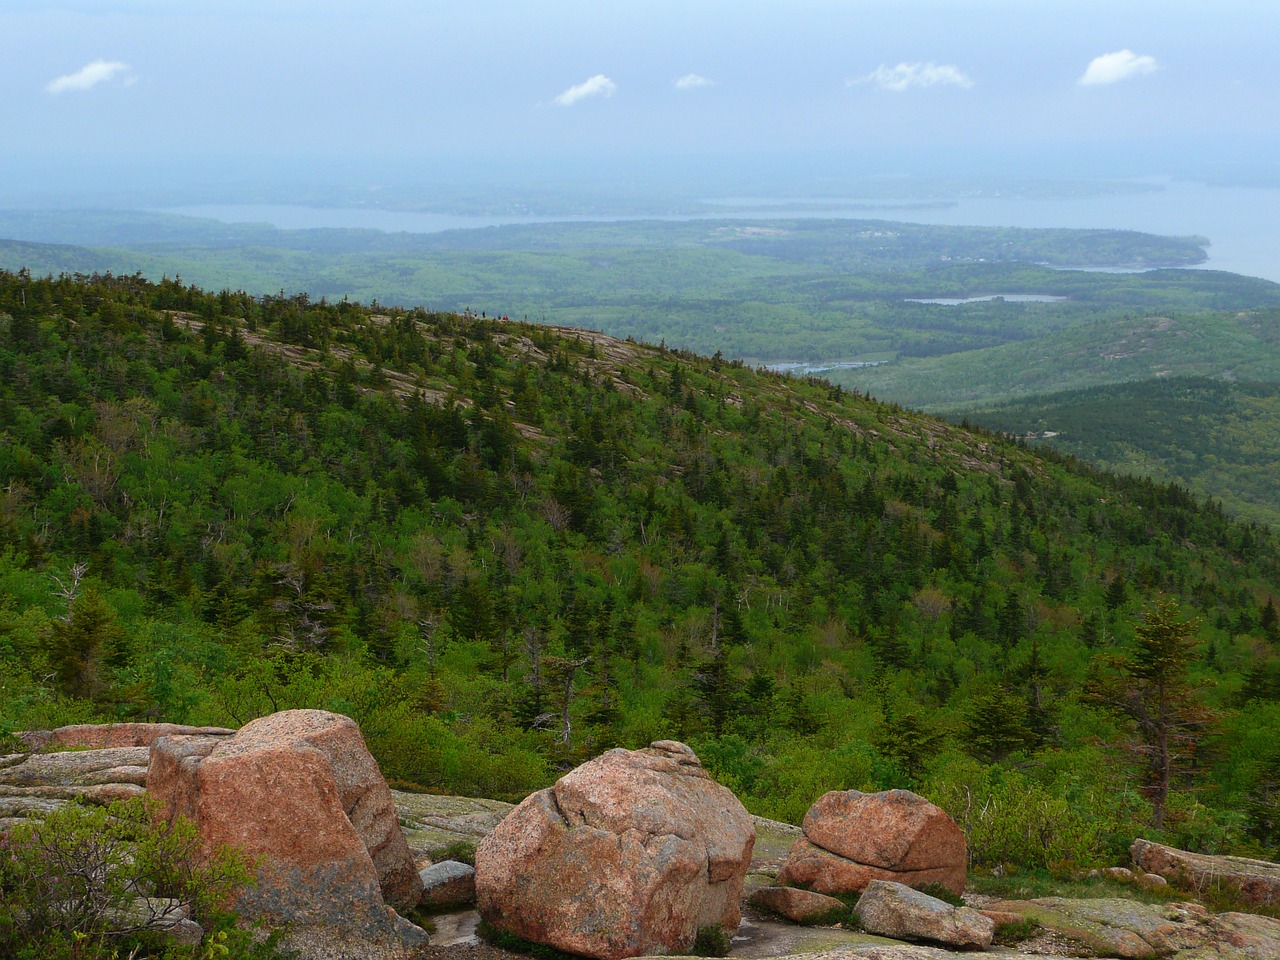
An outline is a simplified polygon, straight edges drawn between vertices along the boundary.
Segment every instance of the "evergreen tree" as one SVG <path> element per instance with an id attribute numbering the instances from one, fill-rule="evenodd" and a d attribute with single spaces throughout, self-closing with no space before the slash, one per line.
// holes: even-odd
<path id="1" fill-rule="evenodd" d="M 1128 654 L 1107 657 L 1090 682 L 1091 696 L 1131 722 L 1134 735 L 1127 748 L 1139 758 L 1144 791 L 1152 806 L 1152 826 L 1157 830 L 1163 829 L 1168 797 L 1178 775 L 1191 773 L 1197 749 L 1207 734 L 1213 716 L 1197 699 L 1188 674 L 1199 620 L 1183 621 L 1176 601 L 1165 597 L 1148 604 L 1141 619 L 1135 626 L 1135 645 Z"/>
<path id="2" fill-rule="evenodd" d="M 67 617 L 50 623 L 49 653 L 60 690 L 68 696 L 85 699 L 98 699 L 105 688 L 104 668 L 109 661 L 124 662 L 123 637 L 113 611 L 98 591 L 88 586 L 79 593 Z"/>
<path id="3" fill-rule="evenodd" d="M 1000 762 L 1012 753 L 1026 748 L 1032 744 L 1033 734 L 1028 723 L 1027 702 L 1005 684 L 996 684 L 972 698 L 965 712 L 965 749 L 975 757 L 988 763 Z"/>

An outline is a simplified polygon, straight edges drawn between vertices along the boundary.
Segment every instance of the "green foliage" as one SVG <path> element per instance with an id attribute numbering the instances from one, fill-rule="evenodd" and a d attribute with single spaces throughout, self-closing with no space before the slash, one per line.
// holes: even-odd
<path id="1" fill-rule="evenodd" d="M 1002 899 L 1021 900 L 1049 897 L 1061 897 L 1073 899 L 1099 899 L 1119 897 L 1154 904 L 1164 904 L 1177 896 L 1167 887 L 1154 889 L 1104 876 L 1093 877 L 1076 874 L 1066 875 L 1041 868 L 1024 869 L 1013 864 L 999 871 L 970 873 L 967 883 L 977 893 Z"/>
<path id="2" fill-rule="evenodd" d="M 1274 526 L 1280 523 L 1280 500 L 1276 497 L 1273 466 L 1280 457 L 1280 387 L 1275 383 L 1245 382 L 1185 376 L 1162 376 L 1155 379 L 1049 394 L 964 412 L 969 421 L 1017 435 L 1036 435 L 1032 442 L 1115 471 L 1178 484 L 1199 497 L 1215 499 L 1237 517 Z M 1256 342 L 1250 346 L 1259 358 L 1266 358 L 1275 346 Z M 1270 313 L 1259 313 L 1254 320 L 1261 331 L 1271 328 Z"/>
<path id="3" fill-rule="evenodd" d="M 507 931 L 499 929 L 481 917 L 477 927 L 477 935 L 486 942 L 499 949 L 534 957 L 538 960 L 574 960 L 575 955 L 564 952 L 548 945 L 529 941 Z"/>
<path id="4" fill-rule="evenodd" d="M 1021 918 L 1017 920 L 1002 922 L 996 924 L 993 936 L 993 943 L 1002 946 L 1014 947 L 1037 935 L 1042 927 L 1034 920 L 1029 918 Z"/>
<path id="5" fill-rule="evenodd" d="M 467 842 L 459 842 L 450 845 L 437 852 L 432 851 L 432 858 L 437 862 L 451 860 L 465 863 L 474 867 L 475 863 L 476 844 Z"/>
<path id="6" fill-rule="evenodd" d="M 1280 357 L 1274 337 L 1274 292 L 1260 292 L 1256 300 L 1244 299 L 1226 313 L 1221 306 L 1198 308 L 1167 301 L 1160 308 L 1125 308 L 1111 315 L 1050 330 L 1028 329 L 1022 338 L 942 355 L 899 359 L 890 364 L 861 369 L 831 371 L 832 381 L 884 398 L 960 417 L 976 409 L 1026 398 L 1154 378 L 1218 378 L 1227 370 L 1231 378 L 1253 383 L 1280 384 Z M 1112 437 L 1118 411 L 1108 414 Z M 1159 273 L 1145 275 L 1158 283 Z"/>
<path id="7" fill-rule="evenodd" d="M 123 950 L 131 956 L 177 956 L 153 930 L 153 925 L 176 915 L 180 906 L 190 910 L 193 917 L 212 922 L 209 944 L 227 946 L 226 920 L 219 925 L 217 909 L 235 887 L 251 882 L 252 874 L 243 859 L 230 850 L 205 861 L 194 826 L 184 820 L 157 827 L 144 803 L 130 800 L 102 808 L 67 804 L 38 821 L 17 824 L 0 837 L 0 946 L 10 957 L 65 956 L 86 960 L 115 957 Z M 255 955 L 266 959 L 272 953 L 260 951 Z"/>
<path id="8" fill-rule="evenodd" d="M 1128 746 L 1142 767 L 1144 791 L 1152 805 L 1152 827 L 1161 831 L 1176 776 L 1186 776 L 1195 768 L 1197 747 L 1210 733 L 1214 717 L 1193 695 L 1190 673 L 1199 621 L 1183 621 L 1177 602 L 1170 598 L 1159 598 L 1147 606 L 1134 629 L 1134 645 L 1130 652 L 1099 657 L 1099 670 L 1089 681 L 1092 697 L 1132 722 L 1135 738 Z"/>
<path id="9" fill-rule="evenodd" d="M 977 867 L 1002 867 L 1015 864 L 1024 869 L 1043 869 L 1061 872 L 1113 863 L 1133 837 L 1127 832 L 1130 811 L 1100 784 L 1092 785 L 1037 782 L 1018 772 L 997 767 L 981 768 L 958 762 L 925 788 L 928 797 L 952 815 L 965 833 L 970 863 Z"/>
<path id="10" fill-rule="evenodd" d="M 724 928 L 718 925 L 708 925 L 698 929 L 690 955 L 697 957 L 724 957 L 729 955 L 731 948 L 730 937 Z"/>
<path id="11" fill-rule="evenodd" d="M 134 277 L 22 278 L 0 272 L 0 315 L 24 320 L 0 329 L 0 734 L 79 721 L 132 718 L 233 726 L 285 707 L 328 708 L 354 717 L 388 779 L 420 789 L 517 800 L 601 750 L 675 736 L 693 742 L 713 774 L 738 792 L 752 812 L 795 823 L 825 790 L 921 786 L 973 820 L 980 862 L 1089 863 L 1121 849 L 1138 829 L 1138 771 L 1103 762 L 1100 748 L 1129 736 L 1123 720 L 1082 697 L 1092 655 L 1128 650 L 1138 606 L 1161 591 L 1204 620 L 1192 698 L 1223 713 L 1229 734 L 1198 774 L 1215 791 L 1170 801 L 1170 826 L 1209 846 L 1260 844 L 1245 831 L 1265 828 L 1269 749 L 1249 726 L 1275 712 L 1275 614 L 1265 615 L 1280 565 L 1271 533 L 1232 521 L 1174 486 L 1105 474 L 990 434 L 977 434 L 812 380 L 786 378 L 720 359 L 517 322 L 196 288 Z M 75 605 L 65 597 L 75 569 L 83 571 Z M 1253 795 L 1263 803 L 1252 822 L 1242 812 Z"/>
<path id="12" fill-rule="evenodd" d="M 957 907 L 964 905 L 963 897 L 955 893 L 951 889 L 940 883 L 932 882 L 924 884 L 917 888 L 921 893 Z"/>

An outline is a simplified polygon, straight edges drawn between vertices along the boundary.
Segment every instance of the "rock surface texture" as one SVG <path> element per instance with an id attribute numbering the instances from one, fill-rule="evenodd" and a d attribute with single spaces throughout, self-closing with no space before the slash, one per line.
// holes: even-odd
<path id="1" fill-rule="evenodd" d="M 0 757 L 0 827 L 14 820 L 47 815 L 68 801 L 102 804 L 144 795 L 149 751 L 144 747 L 114 747 L 107 749 L 89 750 L 44 754 L 18 754 Z"/>
<path id="2" fill-rule="evenodd" d="M 34 751 L 52 751 L 76 748 L 100 749 L 120 747 L 148 747 L 162 736 L 193 735 L 232 736 L 236 731 L 226 728 L 189 726 L 167 723 L 144 723 L 128 722 L 111 724 L 83 724 L 66 726 L 50 730 L 26 731 L 17 735 L 26 747 Z"/>
<path id="3" fill-rule="evenodd" d="M 465 906 L 475 902 L 475 870 L 470 865 L 456 861 L 449 860 L 433 864 L 422 869 L 419 874 L 424 890 L 421 900 L 421 905 L 432 908 Z"/>
<path id="4" fill-rule="evenodd" d="M 405 908 L 416 906 L 423 887 L 399 826 L 391 795 L 353 720 L 323 711 L 293 710 L 252 721 L 233 736 L 170 736 L 154 741 L 146 784 L 165 820 L 181 814 L 196 822 L 206 852 L 228 844 L 259 860 L 259 884 L 240 892 L 236 906 L 248 916 L 275 926 L 291 925 L 287 941 L 305 960 L 397 960 L 427 941 L 426 933 L 399 917 L 389 905 Z"/>
<path id="5" fill-rule="evenodd" d="M 523 938 L 577 954 L 609 960 L 640 955 L 687 952 L 701 927 L 717 925 L 732 933 L 739 925 L 743 882 L 750 863 L 755 834 L 751 818 L 733 793 L 711 780 L 689 747 L 673 741 L 659 741 L 640 751 L 612 750 L 574 770 L 549 788 L 531 795 L 513 811 L 476 850 L 477 905 L 481 914 L 491 925 Z"/>
<path id="6" fill-rule="evenodd" d="M 900 940 L 922 940 L 962 950 L 986 950 L 991 946 L 995 925 L 991 919 L 968 907 L 957 907 L 901 884 L 889 881 L 873 880 L 867 886 L 857 904 L 856 911 L 861 926 L 867 932 Z"/>
<path id="7" fill-rule="evenodd" d="M 1218 884 L 1234 889 L 1245 901 L 1261 905 L 1280 905 L 1280 864 L 1246 858 L 1195 854 L 1138 838 L 1130 847 L 1134 864 L 1150 874 L 1157 874 L 1171 883 L 1196 891 Z"/>
<path id="8" fill-rule="evenodd" d="M 993 909 L 1031 919 L 1079 946 L 1068 955 L 1131 958 L 1175 957 L 1179 960 L 1207 960 L 1211 958 L 1236 958 L 1252 960 L 1276 960 L 1280 955 L 1280 921 L 1246 914 L 1212 914 L 1197 904 L 1173 903 L 1157 905 L 1116 898 L 1094 899 L 1040 898 L 1028 901 L 999 901 L 991 905 Z"/>
<path id="9" fill-rule="evenodd" d="M 753 906 L 766 910 L 797 923 L 806 923 L 840 912 L 849 913 L 846 905 L 838 899 L 811 891 L 788 887 L 770 886 L 761 888 L 751 894 L 749 901 Z"/>
<path id="10" fill-rule="evenodd" d="M 893 790 L 870 794 L 852 790 L 830 792 L 819 798 L 803 819 L 803 837 L 794 844 L 779 874 L 779 883 L 804 887 L 829 895 L 862 892 L 872 880 L 894 881 L 916 888 L 932 883 L 939 883 L 958 895 L 963 892 L 966 874 L 966 844 L 962 833 L 951 817 L 938 807 L 908 790 Z"/>

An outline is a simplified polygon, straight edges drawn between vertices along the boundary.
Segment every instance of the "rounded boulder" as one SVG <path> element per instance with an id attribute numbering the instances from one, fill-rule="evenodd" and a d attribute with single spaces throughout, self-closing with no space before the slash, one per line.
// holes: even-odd
<path id="1" fill-rule="evenodd" d="M 700 927 L 718 926 L 731 933 L 739 925 L 742 890 L 755 840 L 754 822 L 732 792 L 711 780 L 686 744 L 661 740 L 640 751 L 613 750 L 573 770 L 550 788 L 534 793 L 512 811 L 476 850 L 476 893 L 478 910 L 490 926 L 571 953 L 608 960 L 650 954 L 685 953 L 692 947 Z"/>

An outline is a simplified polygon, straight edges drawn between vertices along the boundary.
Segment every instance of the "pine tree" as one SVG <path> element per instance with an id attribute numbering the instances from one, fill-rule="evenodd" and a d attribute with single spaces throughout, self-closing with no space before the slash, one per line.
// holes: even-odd
<path id="1" fill-rule="evenodd" d="M 90 586 L 80 593 L 66 618 L 53 621 L 50 626 L 50 658 L 60 690 L 68 696 L 86 699 L 98 699 L 104 686 L 103 670 L 107 659 L 114 661 L 123 658 L 123 637 L 113 611 L 102 596 Z"/>
<path id="2" fill-rule="evenodd" d="M 1214 718 L 1196 699 L 1189 672 L 1199 620 L 1182 621 L 1176 601 L 1164 597 L 1146 606 L 1142 620 L 1135 625 L 1135 644 L 1131 653 L 1102 658 L 1088 686 L 1091 697 L 1131 721 L 1134 735 L 1127 748 L 1139 758 L 1144 791 L 1152 805 L 1152 826 L 1157 830 L 1163 829 L 1168 797 L 1178 774 L 1190 772 L 1198 745 L 1203 741 Z"/>
<path id="3" fill-rule="evenodd" d="M 1010 754 L 1031 746 L 1033 735 L 1028 722 L 1027 702 L 1004 684 L 1000 684 L 974 696 L 965 711 L 965 745 L 969 753 L 987 763 L 1000 762 Z"/>

